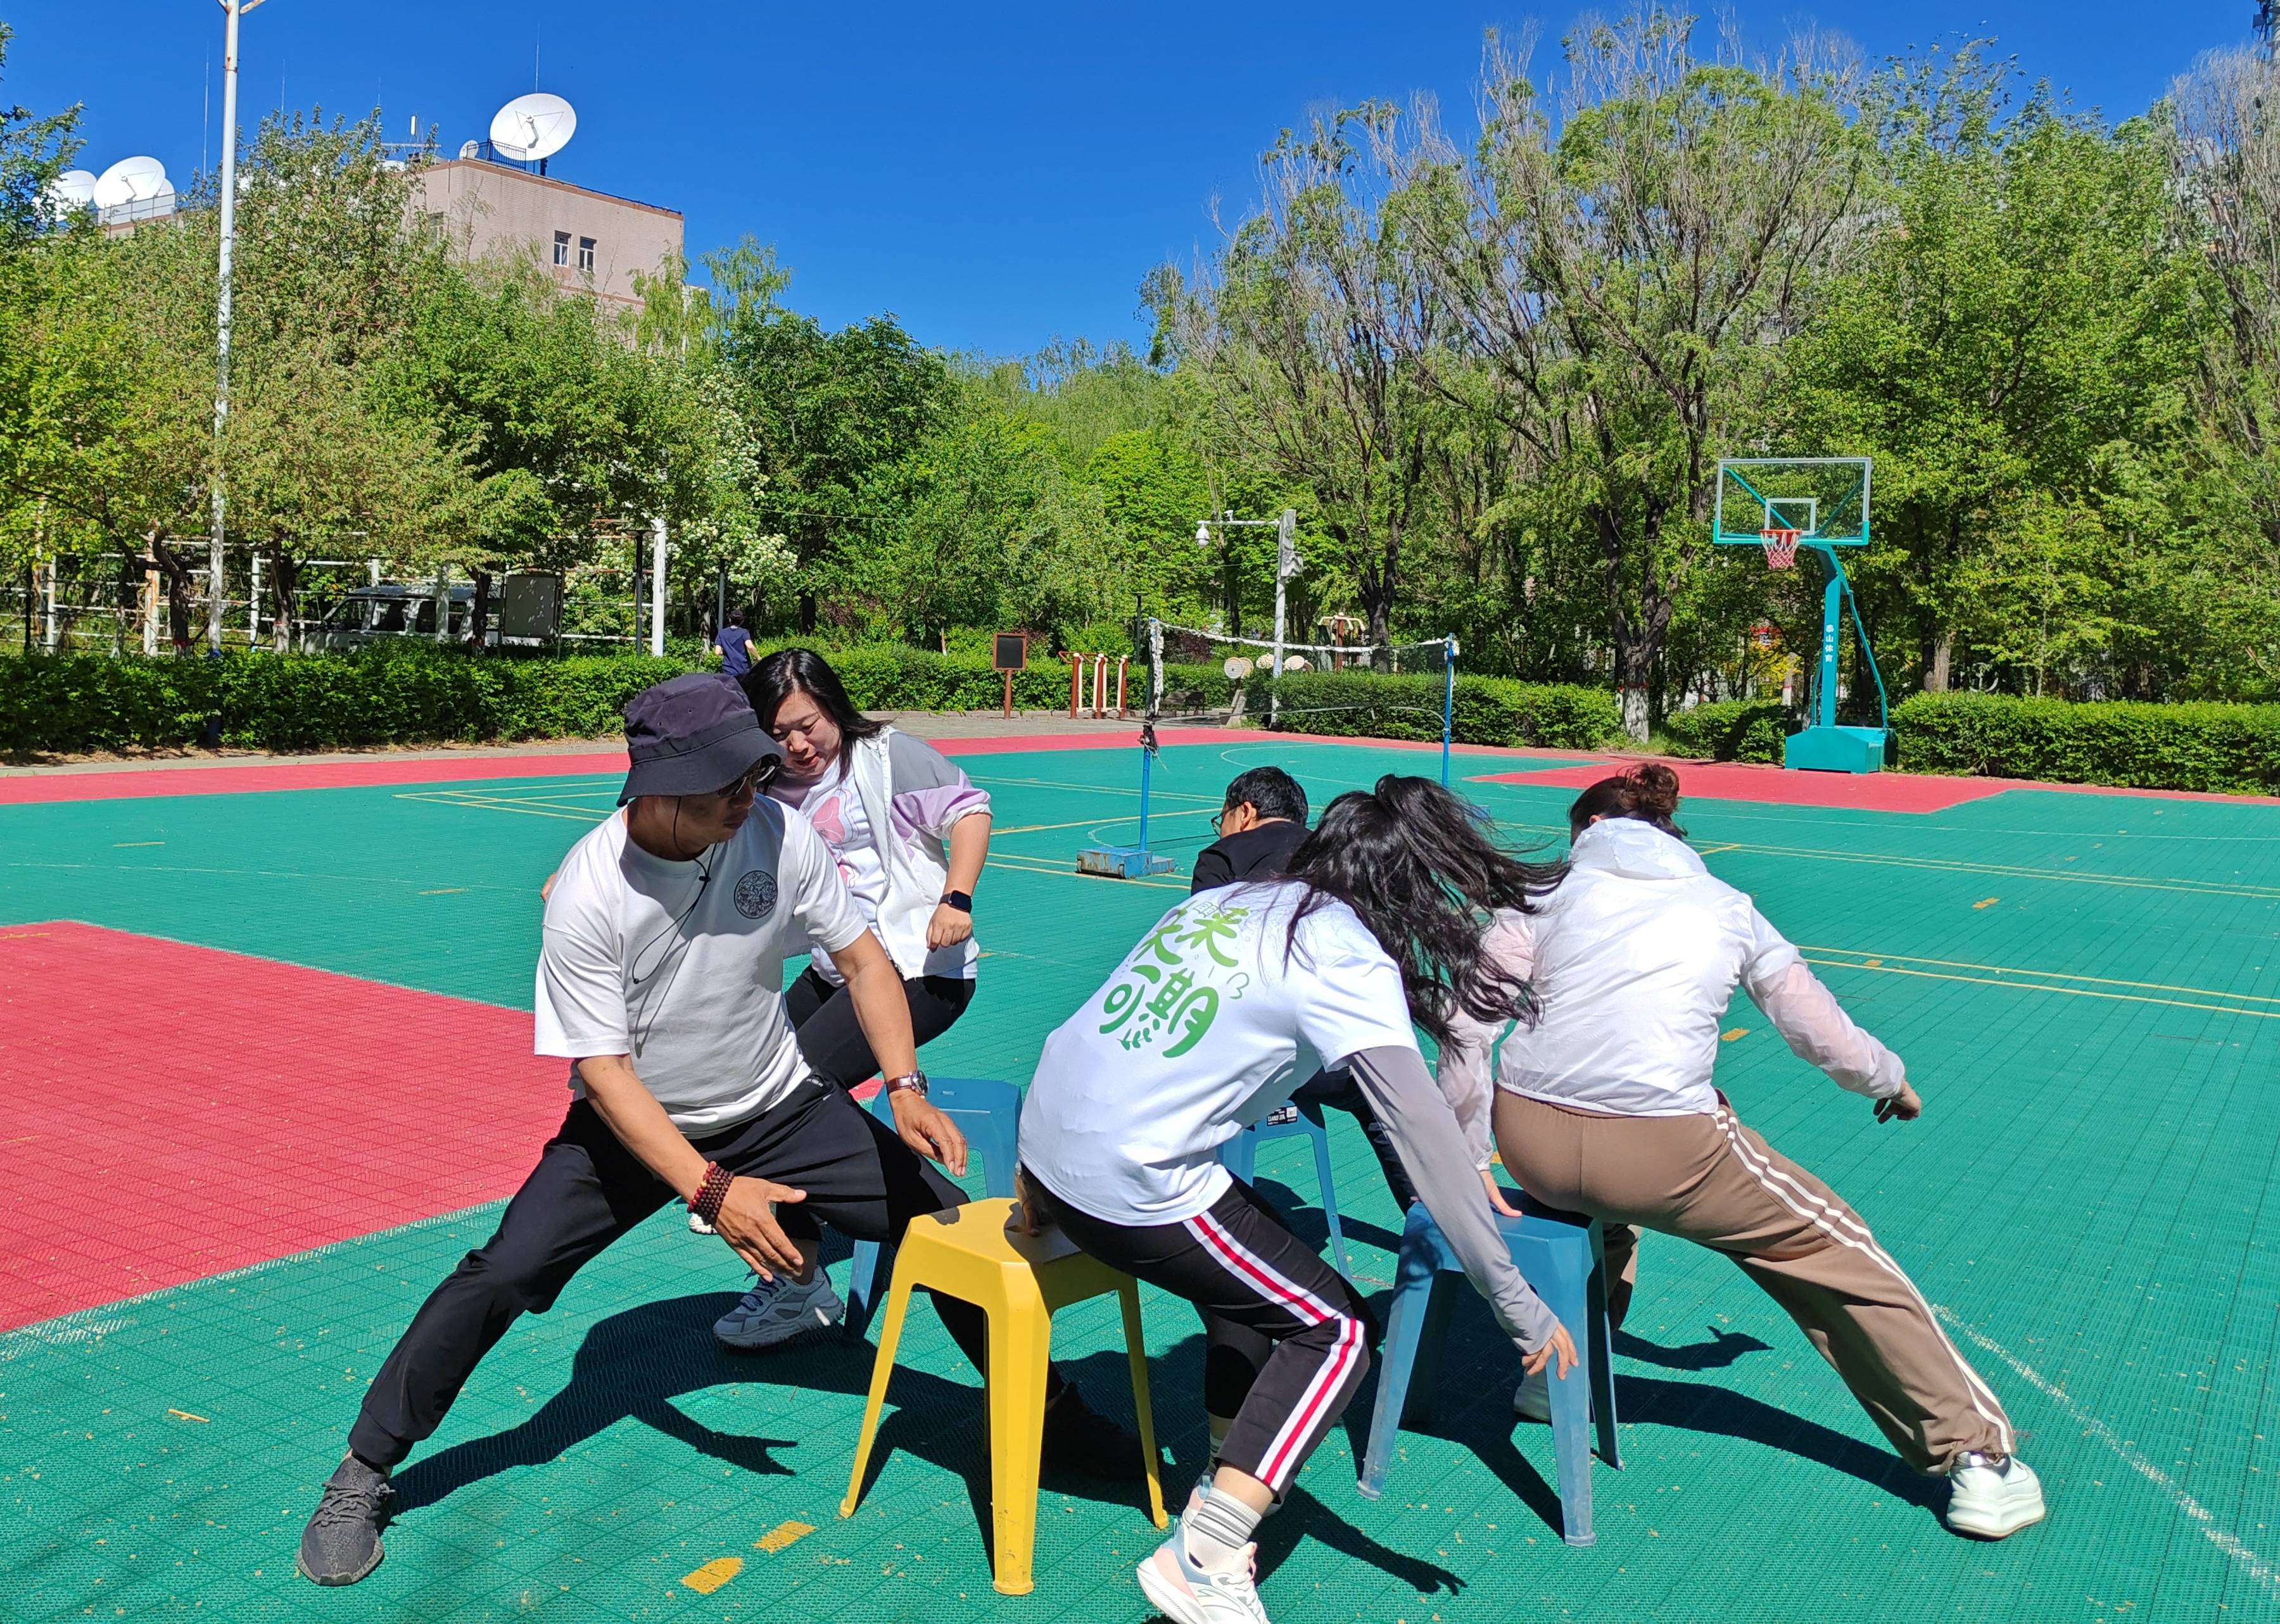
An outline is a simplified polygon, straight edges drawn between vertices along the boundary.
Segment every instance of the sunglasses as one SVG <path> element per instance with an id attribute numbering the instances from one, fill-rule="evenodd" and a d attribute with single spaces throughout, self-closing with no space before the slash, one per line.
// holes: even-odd
<path id="1" fill-rule="evenodd" d="M 744 774 L 723 788 L 710 793 L 712 798 L 733 801 L 751 797 L 774 781 L 782 764 L 773 756 L 757 764 Z"/>

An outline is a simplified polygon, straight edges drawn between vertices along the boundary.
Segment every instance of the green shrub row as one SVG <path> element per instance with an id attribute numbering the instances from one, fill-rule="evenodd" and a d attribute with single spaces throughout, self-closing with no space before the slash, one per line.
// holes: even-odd
<path id="1" fill-rule="evenodd" d="M 166 748 L 197 743 L 216 716 L 225 746 L 275 750 L 607 735 L 621 729 L 623 704 L 643 687 L 692 668 L 694 649 L 656 659 L 631 655 L 470 658 L 459 650 L 394 642 L 349 655 L 285 656 L 234 653 L 221 658 L 73 656 L 0 658 L 0 751 L 16 755 Z M 991 711 L 1004 703 L 1003 678 L 981 659 L 888 646 L 827 650 L 856 703 L 867 710 Z M 1176 713 L 1227 705 L 1233 686 L 1215 666 L 1167 666 L 1166 710 Z M 1038 660 L 1015 676 L 1014 703 L 1022 709 L 1055 709 L 1068 703 L 1067 667 Z M 1128 672 L 1128 697 L 1136 708 L 1144 702 L 1144 673 Z"/>
<path id="2" fill-rule="evenodd" d="M 1913 696 L 1893 710 L 1901 771 L 2237 793 L 2280 794 L 2280 704 L 2108 703 L 2080 703 L 1968 693 Z"/>
<path id="3" fill-rule="evenodd" d="M 1459 675 L 1455 690 L 1451 732 L 1460 743 L 1506 747 L 1533 746 L 1588 750 L 1605 748 L 1621 735 L 1620 710 L 1614 695 L 1601 689 L 1569 685 L 1530 684 L 1510 679 Z M 1439 673 L 1388 674 L 1362 672 L 1286 673 L 1281 680 L 1279 714 L 1284 727 L 1310 734 L 1437 741 L 1443 732 L 1444 679 Z M 1263 721 L 1268 713 L 1270 677 L 1261 674 L 1247 679 L 1245 704 L 1252 721 Z"/>
<path id="4" fill-rule="evenodd" d="M 624 702 L 645 686 L 689 668 L 685 661 L 620 656 L 478 659 L 410 644 L 388 644 L 351 656 L 228 655 L 221 658 L 77 656 L 0 658 L 0 750 L 17 754 L 169 747 L 196 743 L 218 715 L 222 743 L 230 747 L 286 750 L 416 743 L 594 736 L 619 730 Z"/>
<path id="5" fill-rule="evenodd" d="M 1776 701 L 1745 700 L 1713 703 L 1675 712 L 1665 718 L 1661 729 L 1674 749 L 1681 755 L 1724 761 L 1779 763 L 1785 737 L 1798 726 L 1797 719 Z"/>
<path id="6" fill-rule="evenodd" d="M 0 750 L 14 755 L 175 747 L 197 742 L 216 716 L 227 746 L 282 750 L 406 743 L 606 736 L 620 729 L 623 703 L 643 687 L 689 668 L 686 657 L 481 658 L 403 643 L 346 656 L 230 655 L 220 659 L 87 656 L 0 658 Z M 2062 702 L 1975 694 L 1916 695 L 1893 711 L 1901 770 L 2226 792 L 2280 793 L 2280 705 Z M 1454 736 L 1465 743 L 1598 750 L 1621 741 L 1616 698 L 1603 689 L 1460 675 L 1455 692 Z M 1282 724 L 1300 733 L 1432 741 L 1440 735 L 1443 683 L 1439 674 L 1288 673 L 1279 685 Z M 981 659 L 890 646 L 828 650 L 856 702 L 867 709 L 988 711 L 1002 704 L 1004 681 Z M 1681 753 L 1726 760 L 1775 761 L 1794 720 L 1770 701 L 1702 705 L 1666 719 L 1666 735 Z M 1213 665 L 1167 665 L 1164 711 L 1174 715 L 1227 706 L 1236 686 Z M 1054 709 L 1067 704 L 1067 668 L 1039 660 L 1015 677 L 1015 703 L 1024 709 Z M 1245 707 L 1255 724 L 1268 712 L 1269 678 L 1245 681 Z M 1143 700 L 1141 673 L 1128 673 L 1131 703 Z"/>

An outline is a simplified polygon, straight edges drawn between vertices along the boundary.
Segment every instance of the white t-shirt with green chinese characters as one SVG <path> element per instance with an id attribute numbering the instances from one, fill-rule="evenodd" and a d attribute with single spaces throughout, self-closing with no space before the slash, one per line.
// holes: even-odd
<path id="1" fill-rule="evenodd" d="M 1058 1197 L 1101 1220 L 1134 1227 L 1179 1223 L 1205 1212 L 1230 1186 L 1217 1149 L 1280 1103 L 1317 1067 L 1376 1047 L 1417 1047 L 1397 966 L 1347 904 L 1329 899 L 1301 920 L 1293 943 L 1288 927 L 1306 888 L 1293 881 L 1269 881 L 1213 889 L 1170 910 L 1094 996 L 1047 1038 L 1021 1116 L 1020 1158 Z"/>

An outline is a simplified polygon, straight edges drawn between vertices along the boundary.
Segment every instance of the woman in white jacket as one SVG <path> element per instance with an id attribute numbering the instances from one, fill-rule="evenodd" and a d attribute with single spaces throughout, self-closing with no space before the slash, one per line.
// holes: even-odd
<path id="1" fill-rule="evenodd" d="M 766 793 L 797 811 L 824 840 L 857 906 L 902 975 L 915 1043 L 922 1046 L 957 1022 L 973 997 L 979 951 L 972 931 L 972 895 L 988 855 L 990 797 L 926 743 L 863 715 L 828 663 L 811 650 L 793 648 L 766 657 L 743 680 L 762 727 L 783 746 L 786 762 Z M 785 996 L 805 1062 L 820 1076 L 851 1090 L 878 1068 L 840 973 L 820 948 Z M 836 1320 L 844 1310 L 821 1270 L 808 1289 L 759 1279 L 713 1329 L 723 1344 L 743 1350 L 767 1346 Z"/>
<path id="2" fill-rule="evenodd" d="M 1508 973 L 1531 981 L 1540 1012 L 1506 1036 L 1494 1065 L 1493 1133 L 1502 1163 L 1537 1201 L 1606 1220 L 1611 1319 L 1619 1324 L 1632 1290 L 1637 1226 L 1679 1236 L 1727 1254 L 1798 1322 L 1899 1453 L 1918 1469 L 1950 1479 L 1950 1527 L 1998 1539 L 2042 1519 L 2045 1509 L 2037 1476 L 2013 1454 L 2013 1431 L 2000 1404 L 1943 1332 L 1924 1298 L 1844 1200 L 1742 1124 L 1711 1080 L 1726 1008 L 1738 985 L 1797 1052 L 1848 1090 L 1870 1097 L 1877 1121 L 1913 1120 L 1922 1108 L 1898 1057 L 1857 1026 L 1747 896 L 1710 875 L 1675 821 L 1678 781 L 1670 768 L 1650 763 L 1591 786 L 1571 807 L 1571 872 L 1536 915 L 1499 914 L 1486 944 Z M 1442 1084 L 1475 1128 L 1490 1110 L 1489 1054 L 1497 1029 L 1469 1022 L 1444 1058 Z M 1522 1415 L 1548 1415 L 1540 1385 L 1527 1382 L 1514 1399 Z"/>

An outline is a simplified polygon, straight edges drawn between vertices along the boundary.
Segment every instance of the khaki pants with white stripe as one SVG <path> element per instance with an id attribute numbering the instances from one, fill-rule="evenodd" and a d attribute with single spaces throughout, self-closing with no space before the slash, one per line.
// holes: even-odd
<path id="1" fill-rule="evenodd" d="M 1494 1128 L 1500 1158 L 1529 1194 L 1547 1205 L 1605 1220 L 1612 1319 L 1620 1325 L 1636 1268 L 1634 1225 L 1677 1236 L 1727 1254 L 1795 1320 L 1903 1458 L 1921 1471 L 1945 1472 L 1963 1451 L 2011 1452 L 2012 1429 L 1996 1397 L 1943 1333 L 1925 1300 L 1851 1208 L 1819 1180 L 1773 1150 L 1724 1104 L 1713 1116 L 1621 1117 L 1552 1105 L 1500 1090 L 1494 1104 Z"/>

